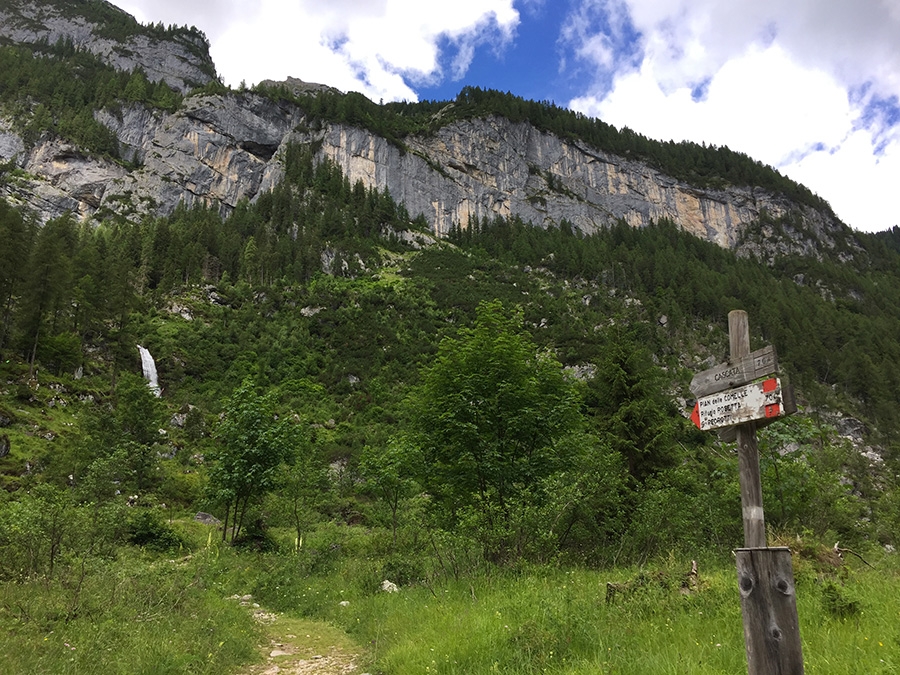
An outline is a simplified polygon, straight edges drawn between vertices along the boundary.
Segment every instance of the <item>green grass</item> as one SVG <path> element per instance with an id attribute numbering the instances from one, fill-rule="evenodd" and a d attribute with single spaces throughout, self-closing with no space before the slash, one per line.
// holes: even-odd
<path id="1" fill-rule="evenodd" d="M 621 582 L 628 578 L 628 572 L 537 570 L 525 575 L 505 575 L 450 585 L 433 595 L 425 589 L 408 589 L 397 595 L 379 595 L 365 602 L 348 623 L 377 646 L 376 666 L 388 673 L 438 672 L 443 673 L 501 672 L 508 673 L 640 673 L 706 673 L 739 672 L 744 666 L 739 606 L 724 601 L 733 590 L 722 573 L 710 578 L 702 592 L 689 596 L 681 595 L 677 574 L 648 575 L 648 583 L 635 589 L 631 595 L 606 602 L 606 581 Z"/>
<path id="2" fill-rule="evenodd" d="M 517 674 L 744 674 L 746 665 L 736 573 L 730 556 L 699 560 L 699 587 L 686 589 L 690 559 L 676 555 L 642 568 L 592 570 L 529 565 L 449 580 L 427 572 L 428 583 L 407 584 L 396 594 L 377 590 L 386 568 L 378 531 L 329 525 L 309 534 L 300 552 L 294 552 L 285 532 L 276 532 L 282 552 L 263 554 L 237 551 L 221 544 L 215 534 L 194 522 L 177 522 L 173 525 L 194 550 L 153 556 L 132 547 L 122 547 L 117 560 L 89 560 L 83 577 L 77 560 L 69 560 L 52 579 L 0 584 L 0 673 L 235 673 L 262 658 L 258 646 L 279 633 L 298 635 L 310 654 L 363 649 L 362 670 L 380 675 L 502 673 Z M 900 559 L 876 550 L 865 553 L 874 570 L 852 556 L 839 568 L 817 553 L 828 549 L 799 543 L 794 565 L 806 673 L 828 675 L 900 673 Z M 274 623 L 262 626 L 230 597 L 249 593 L 267 610 L 282 613 Z M 617 584 L 618 592 L 608 599 L 607 584 Z"/>
<path id="3" fill-rule="evenodd" d="M 680 585 L 690 561 L 669 561 L 659 568 L 641 572 L 637 570 L 589 571 L 536 570 L 524 575 L 502 575 L 449 585 L 441 589 L 409 588 L 398 594 L 378 594 L 352 602 L 339 622 L 370 647 L 375 671 L 400 675 L 408 673 L 579 673 L 746 673 L 746 665 L 739 600 L 734 569 L 723 563 L 701 571 L 701 590 L 685 594 Z M 900 580 L 895 559 L 884 559 L 876 571 L 863 567 L 838 572 L 813 568 L 807 561 L 797 561 L 798 610 L 807 673 L 894 673 L 900 671 Z M 606 581 L 629 584 L 633 591 L 606 602 Z M 849 604 L 831 599 L 825 588 L 834 588 Z"/>
<path id="4" fill-rule="evenodd" d="M 0 671 L 7 673 L 51 674 L 88 673 L 99 675 L 115 673 L 176 674 L 229 672 L 236 664 L 256 660 L 260 630 L 246 609 L 227 599 L 223 591 L 205 577 L 213 554 L 204 552 L 188 560 L 172 561 L 130 556 L 118 561 L 94 561 L 87 566 L 83 579 L 78 564 L 57 577 L 52 584 L 44 580 L 0 584 Z"/>

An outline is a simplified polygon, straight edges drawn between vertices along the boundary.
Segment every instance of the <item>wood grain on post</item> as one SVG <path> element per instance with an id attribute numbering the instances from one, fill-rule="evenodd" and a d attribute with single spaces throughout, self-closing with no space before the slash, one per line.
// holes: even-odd
<path id="1" fill-rule="evenodd" d="M 737 435 L 742 512 L 745 548 L 760 548 L 766 546 L 766 538 L 757 440 L 755 423 L 751 422 L 737 426 Z M 750 353 L 750 344 L 748 314 L 742 310 L 734 310 L 728 314 L 730 347 L 730 358 L 735 364 Z"/>
<path id="2" fill-rule="evenodd" d="M 787 547 L 772 548 L 745 548 L 736 550 L 738 583 L 740 591 L 746 651 L 749 675 L 802 675 L 804 671 L 790 551 Z"/>

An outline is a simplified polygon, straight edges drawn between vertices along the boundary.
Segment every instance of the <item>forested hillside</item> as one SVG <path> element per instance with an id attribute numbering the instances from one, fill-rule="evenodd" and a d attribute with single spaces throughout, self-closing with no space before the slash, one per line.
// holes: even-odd
<path id="1" fill-rule="evenodd" d="M 381 672 L 406 672 L 378 659 L 382 636 L 377 591 L 387 578 L 439 606 L 461 587 L 476 606 L 476 579 L 487 579 L 486 596 L 510 574 L 523 589 L 558 574 L 564 586 L 590 570 L 642 567 L 619 587 L 626 602 L 660 603 L 694 617 L 716 588 L 642 570 L 663 560 L 730 561 L 730 550 L 741 543 L 741 510 L 735 447 L 691 425 L 690 377 L 728 357 L 727 312 L 749 311 L 752 347 L 775 346 L 782 374 L 797 390 L 799 412 L 759 432 L 764 498 L 770 541 L 788 541 L 811 561 L 802 578 L 834 621 L 863 616 L 835 544 L 886 557 L 898 543 L 900 459 L 900 230 L 868 236 L 845 229 L 807 255 L 798 255 L 791 242 L 818 236 L 797 214 L 763 215 L 743 232 L 745 248 L 726 250 L 663 220 L 639 229 L 622 222 L 588 235 L 564 221 L 549 228 L 511 218 L 473 219 L 441 238 L 388 193 L 348 179 L 334 163 L 318 159 L 316 144 L 296 142 L 277 149 L 284 175 L 272 189 L 225 212 L 212 206 L 179 207 L 169 216 L 98 210 L 89 220 L 72 213 L 44 222 L 13 200 L 0 200 L 0 620 L 0 644 L 11 671 L 56 672 L 76 657 L 69 638 L 54 652 L 42 647 L 51 634 L 77 634 L 109 672 L 138 672 L 137 661 L 119 661 L 105 653 L 121 640 L 160 672 L 225 672 L 251 659 L 255 633 L 247 616 L 224 599 L 249 589 L 273 609 L 332 620 L 365 639 Z M 642 160 L 696 186 L 759 186 L 828 215 L 828 205 L 771 169 L 728 149 L 656 142 L 550 105 L 465 87 L 455 101 L 377 105 L 357 95 L 328 92 L 297 96 L 278 86 L 257 93 L 304 107 L 306 124 L 335 120 L 375 131 L 406 153 L 408 135 L 434 132 L 452 120 L 494 115 Z M 70 45 L 0 46 L 0 102 L 27 143 L 57 137 L 118 167 L 134 164 L 96 112 L 134 103 L 167 112 L 183 107 L 182 94 L 137 72 L 120 72 Z M 559 659 L 591 653 L 572 616 L 603 603 L 555 590 L 561 601 L 522 621 L 491 616 L 510 634 L 484 652 L 511 672 L 572 672 Z M 0 171 L 10 195 L 25 184 L 24 171 L 11 160 Z M 139 345 L 154 357 L 161 395 L 147 387 Z M 345 592 L 372 612 L 341 615 Z M 473 661 L 449 672 L 484 672 L 485 662 Z"/>
<path id="2" fill-rule="evenodd" d="M 2 348 L 6 358 L 10 454 L 2 460 L 8 490 L 49 479 L 70 481 L 131 437 L 127 426 L 76 461 L 84 422 L 97 406 L 118 410 L 120 385 L 141 374 L 136 344 L 146 346 L 155 357 L 163 394 L 150 418 L 172 438 L 146 432 L 142 457 L 153 468 L 132 489 L 173 491 L 156 471 L 181 472 L 199 455 L 218 453 L 217 417 L 231 394 L 249 382 L 255 391 L 279 391 L 277 407 L 295 417 L 323 465 L 336 462 L 356 473 L 364 456 L 386 453 L 399 442 L 407 451 L 404 480 L 424 480 L 414 456 L 425 448 L 416 439 L 433 368 L 465 351 L 469 340 L 516 339 L 523 363 L 544 353 L 556 370 L 582 373 L 564 386 L 577 401 L 572 417 L 550 435 L 588 434 L 601 458 L 556 457 L 533 482 L 576 471 L 580 460 L 618 465 L 622 504 L 604 536 L 634 534 L 641 496 L 648 482 L 678 480 L 687 461 L 704 465 L 671 498 L 725 499 L 708 489 L 721 467 L 709 464 L 711 438 L 694 431 L 685 418 L 691 373 L 725 356 L 725 317 L 731 308 L 745 308 L 753 319 L 755 343 L 776 345 L 783 370 L 801 392 L 803 415 L 782 424 L 842 445 L 826 428 L 851 412 L 865 418 L 887 458 L 897 419 L 896 290 L 897 254 L 874 237 L 870 259 L 856 267 L 795 257 L 767 266 L 688 236 L 667 222 L 639 231 L 624 225 L 587 238 L 564 228 L 547 230 L 500 219 L 452 233 L 448 242 L 435 242 L 386 195 L 349 184 L 333 166 L 313 163 L 309 148 L 293 147 L 287 155 L 285 183 L 257 203 L 242 205 L 226 220 L 205 209 L 183 210 L 166 219 L 109 222 L 97 228 L 64 217 L 38 228 L 16 209 L 3 206 Z M 190 470 L 195 489 L 171 494 L 187 508 L 202 503 L 215 510 L 204 465 Z M 806 502 L 783 514 L 785 527 L 815 512 L 825 530 L 841 527 L 859 538 L 860 522 L 823 519 L 821 508 Z M 49 403 L 89 397 L 95 402 L 63 428 L 55 427 Z M 872 470 L 849 449 L 828 468 L 836 491 L 842 469 Z M 892 523 L 869 516 L 867 536 L 891 536 Z M 191 433 L 164 423 L 177 412 L 190 413 Z M 860 514 L 874 505 L 851 490 L 837 503 L 856 503 Z M 672 532 L 669 546 L 682 537 L 708 539 L 694 521 L 688 531 Z M 480 322 L 500 322 L 492 337 L 476 333 Z M 643 556 L 660 545 L 640 540 L 634 550 Z M 570 517 L 593 510 L 572 499 Z M 791 457 L 805 472 L 812 457 L 801 453 Z M 572 542 L 570 536 L 548 544 L 551 550 Z M 487 368 L 462 363 L 447 371 Z M 581 552 L 604 540 L 578 542 Z M 736 503 L 711 513 L 734 513 Z M 367 498 L 351 489 L 350 502 Z M 716 518 L 707 528 L 727 527 Z"/>

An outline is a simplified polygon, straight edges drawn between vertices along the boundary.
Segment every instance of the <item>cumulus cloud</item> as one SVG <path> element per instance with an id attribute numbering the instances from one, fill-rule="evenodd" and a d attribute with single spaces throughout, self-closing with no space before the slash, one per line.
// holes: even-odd
<path id="1" fill-rule="evenodd" d="M 603 97 L 587 96 L 573 101 L 573 106 L 620 126 L 629 126 L 653 138 L 679 140 L 685 137 L 744 150 L 752 146 L 756 158 L 774 165 L 780 165 L 804 149 L 822 144 L 829 148 L 839 145 L 853 123 L 853 116 L 844 89 L 824 72 L 807 70 L 799 66 L 779 47 L 774 45 L 764 49 L 752 47 L 740 56 L 726 63 L 704 85 L 701 97 L 691 82 L 675 87 L 662 85 L 656 58 L 646 58 L 639 69 L 617 78 L 613 90 Z"/>
<path id="2" fill-rule="evenodd" d="M 592 30 L 563 34 L 572 57 L 595 66 L 595 79 L 586 93 L 570 102 L 572 107 L 620 126 L 628 126 L 653 138 L 702 141 L 732 147 L 770 164 L 827 198 L 840 217 L 857 228 L 878 229 L 898 224 L 897 209 L 886 202 L 891 191 L 864 190 L 863 176 L 871 186 L 887 185 L 900 157 L 900 40 L 900 8 L 891 0 L 794 0 L 790 3 L 774 0 L 581 0 L 576 15 L 591 13 L 612 17 Z M 596 43 L 615 45 L 631 33 L 639 56 L 627 55 L 633 65 L 614 50 L 596 51 Z"/>
<path id="3" fill-rule="evenodd" d="M 193 24 L 203 29 L 210 38 L 212 56 L 226 83 L 236 87 L 242 80 L 251 85 L 264 79 L 283 79 L 288 76 L 327 84 L 346 91 L 359 91 L 374 99 L 418 99 L 413 87 L 448 77 L 460 79 L 469 67 L 477 47 L 488 44 L 499 50 L 512 39 L 520 18 L 512 0 L 346 0 L 256 0 L 248 4 L 231 0 L 117 0 L 117 4 L 142 20 Z"/>
<path id="4" fill-rule="evenodd" d="M 637 29 L 658 43 L 657 47 L 667 50 L 672 69 L 668 74 L 675 82 L 684 77 L 694 78 L 711 75 L 726 62 L 739 55 L 751 44 L 766 45 L 775 40 L 801 65 L 828 71 L 845 84 L 852 85 L 864 74 L 864 79 L 874 79 L 883 87 L 896 89 L 900 72 L 900 47 L 897 37 L 900 26 L 900 11 L 893 0 L 743 0 L 626 0 L 626 4 Z M 598 0 L 585 0 L 594 5 Z"/>

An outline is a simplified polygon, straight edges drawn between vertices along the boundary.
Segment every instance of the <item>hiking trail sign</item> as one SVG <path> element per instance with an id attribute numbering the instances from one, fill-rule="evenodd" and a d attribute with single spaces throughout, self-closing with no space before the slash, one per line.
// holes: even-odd
<path id="1" fill-rule="evenodd" d="M 720 364 L 695 375 L 690 384 L 690 391 L 698 398 L 734 387 L 746 384 L 763 377 L 777 373 L 778 369 L 777 355 L 774 347 L 770 345 L 750 353 L 742 358 Z"/>
<path id="2" fill-rule="evenodd" d="M 781 379 L 773 377 L 760 382 L 756 382 L 740 387 L 727 389 L 698 399 L 691 415 L 692 422 L 702 431 L 737 425 L 756 420 L 776 418 L 785 415 L 785 407 L 783 403 Z"/>

